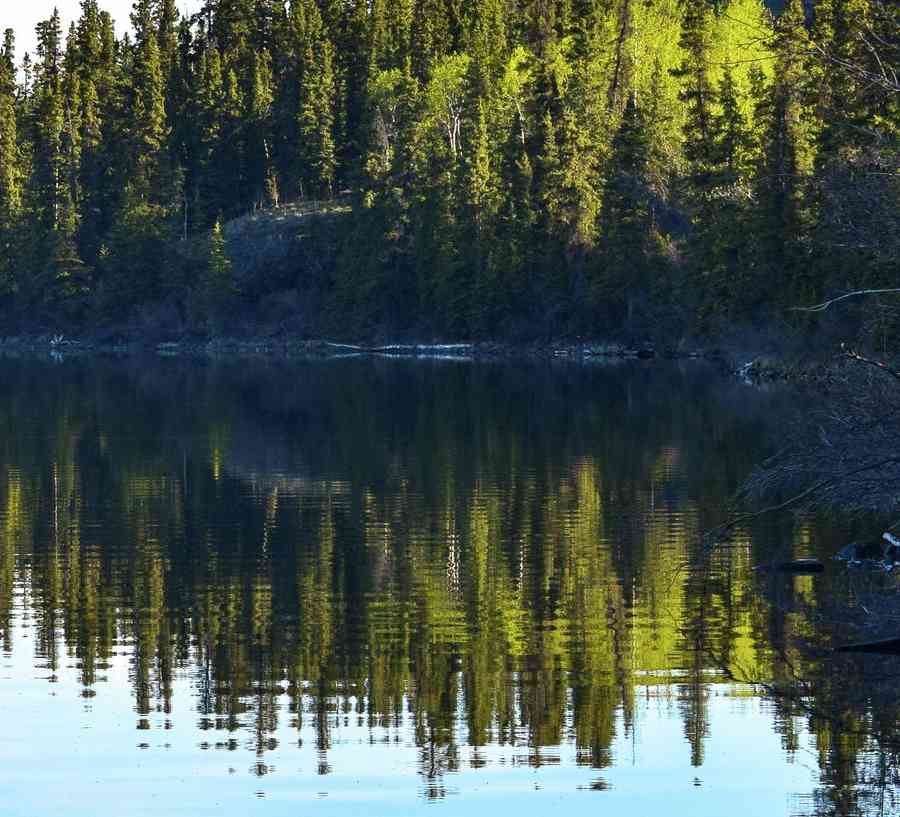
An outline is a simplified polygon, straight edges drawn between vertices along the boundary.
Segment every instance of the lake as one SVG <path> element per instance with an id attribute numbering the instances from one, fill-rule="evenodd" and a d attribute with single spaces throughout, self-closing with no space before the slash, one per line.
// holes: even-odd
<path id="1" fill-rule="evenodd" d="M 805 398 L 786 389 L 758 389 L 729 379 L 703 363 L 512 364 L 450 360 L 351 359 L 310 362 L 63 359 L 0 361 L 0 792 L 6 817 L 166 815 L 325 815 L 510 814 L 765 815 L 886 814 L 895 806 L 896 744 L 884 743 L 898 709 L 869 702 L 840 705 L 841 683 L 874 670 L 861 658 L 839 666 L 801 646 L 821 639 L 817 611 L 846 590 L 846 578 L 829 558 L 853 532 L 851 522 L 792 516 L 763 517 L 736 529 L 727 547 L 709 550 L 701 536 L 726 518 L 729 499 L 768 452 Z M 782 556 L 828 558 L 824 575 L 762 578 L 753 566 Z"/>

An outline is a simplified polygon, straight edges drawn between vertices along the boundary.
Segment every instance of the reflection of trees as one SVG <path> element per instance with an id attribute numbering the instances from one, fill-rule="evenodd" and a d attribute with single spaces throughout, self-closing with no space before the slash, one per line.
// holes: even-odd
<path id="1" fill-rule="evenodd" d="M 10 436 L 0 451 L 0 630 L 8 647 L 16 584 L 28 585 L 42 656 L 55 669 L 62 649 L 78 659 L 86 695 L 94 691 L 118 641 L 128 644 L 139 726 L 149 727 L 151 711 L 169 712 L 175 675 L 188 673 L 195 681 L 202 729 L 253 732 L 261 774 L 286 694 L 293 723 L 313 727 L 322 773 L 327 772 L 333 724 L 353 712 L 381 736 L 403 723 L 412 725 L 429 794 L 440 797 L 443 773 L 461 765 L 459 735 L 476 750 L 493 742 L 520 745 L 531 764 L 545 763 L 543 748 L 574 739 L 581 763 L 608 766 L 618 725 L 632 729 L 637 687 L 675 682 L 693 759 L 702 763 L 708 684 L 717 678 L 715 658 L 759 677 L 771 671 L 760 612 L 748 605 L 751 538 L 715 558 L 694 547 L 699 531 L 716 522 L 710 511 L 737 487 L 752 460 L 748 442 L 762 433 L 751 407 L 676 369 L 622 372 L 464 367 L 306 366 L 251 375 L 242 368 L 83 369 L 75 364 L 45 380 L 11 365 L 0 418 L 7 427 L 53 422 L 52 433 Z"/>
<path id="2" fill-rule="evenodd" d="M 761 612 L 773 634 L 770 685 L 778 729 L 789 752 L 798 749 L 798 724 L 805 725 L 812 737 L 820 774 L 818 788 L 799 813 L 813 815 L 884 815 L 897 813 L 900 802 L 900 706 L 896 697 L 897 657 L 833 653 L 828 647 L 856 640 L 873 626 L 870 617 L 854 607 L 864 586 L 876 585 L 896 596 L 896 577 L 839 570 L 810 581 L 808 577 L 770 578 L 761 587 L 769 604 Z M 822 525 L 798 524 L 793 547 L 800 554 L 808 553 L 810 538 L 824 544 L 824 552 L 834 552 L 845 538 L 834 540 L 833 533 Z"/>

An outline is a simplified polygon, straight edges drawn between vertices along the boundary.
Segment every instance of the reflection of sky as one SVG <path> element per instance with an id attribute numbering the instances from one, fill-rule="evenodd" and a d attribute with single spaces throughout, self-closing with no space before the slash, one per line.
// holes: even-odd
<path id="1" fill-rule="evenodd" d="M 536 769 L 528 763 L 529 747 L 491 745 L 476 750 L 486 765 L 476 769 L 471 762 L 475 750 L 465 745 L 466 726 L 458 728 L 461 771 L 443 775 L 444 800 L 428 803 L 424 794 L 428 782 L 419 774 L 420 750 L 414 745 L 409 716 L 399 730 L 369 729 L 354 715 L 331 714 L 333 746 L 327 751 L 328 775 L 317 774 L 321 758 L 315 746 L 311 714 L 305 714 L 301 730 L 292 727 L 286 696 L 279 697 L 278 727 L 276 748 L 257 758 L 252 715 L 248 713 L 240 731 L 201 730 L 190 676 L 182 673 L 174 685 L 172 713 L 152 712 L 149 730 L 138 730 L 128 654 L 121 648 L 92 699 L 81 698 L 76 657 L 61 656 L 57 683 L 47 682 L 50 672 L 34 654 L 33 629 L 18 629 L 13 652 L 0 657 L 0 697 L 4 723 L 0 736 L 0 791 L 3 817 L 109 817 L 224 814 L 410 815 L 432 810 L 457 815 L 464 806 L 468 815 L 503 813 L 546 815 L 557 806 L 569 814 L 662 815 L 774 817 L 789 813 L 792 793 L 810 790 L 813 779 L 810 737 L 805 733 L 795 763 L 789 763 L 763 700 L 730 694 L 736 689 L 721 684 L 711 688 L 709 702 L 710 730 L 703 767 L 693 769 L 676 702 L 665 687 L 636 687 L 637 713 L 635 734 L 627 736 L 619 718 L 611 768 L 600 770 L 577 765 L 574 744 L 541 749 L 549 764 Z M 235 752 L 214 746 L 232 738 L 239 744 Z M 257 761 L 266 765 L 267 775 L 255 774 Z M 608 791 L 590 789 L 600 780 Z"/>

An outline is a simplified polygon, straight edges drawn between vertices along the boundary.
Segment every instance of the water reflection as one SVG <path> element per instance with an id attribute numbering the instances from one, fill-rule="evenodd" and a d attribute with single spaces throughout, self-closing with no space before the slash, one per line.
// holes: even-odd
<path id="1" fill-rule="evenodd" d="M 416 797 L 435 800 L 467 789 L 466 776 L 501 768 L 519 792 L 582 767 L 586 772 L 557 784 L 567 791 L 615 793 L 610 774 L 629 792 L 627 767 L 659 753 L 694 769 L 685 786 L 745 775 L 744 758 L 709 755 L 711 741 L 775 732 L 783 746 L 775 766 L 804 753 L 821 768 L 821 787 L 813 799 L 794 799 L 791 810 L 849 814 L 864 810 L 856 775 L 872 743 L 865 727 L 852 736 L 809 712 L 808 699 L 768 692 L 787 688 L 814 665 L 794 643 L 811 628 L 810 609 L 828 578 L 798 579 L 785 588 L 793 606 L 756 591 L 752 565 L 782 546 L 798 557 L 831 547 L 838 535 L 820 523 L 765 520 L 737 533 L 731 547 L 711 553 L 699 548 L 700 533 L 720 521 L 725 502 L 766 448 L 773 417 L 783 416 L 787 395 L 755 392 L 697 367 L 633 365 L 599 368 L 354 361 L 284 365 L 64 363 L 3 362 L 0 409 L 0 636 L 7 659 L 28 660 L 43 683 L 76 684 L 92 718 L 109 713 L 143 751 L 172 747 L 165 733 L 198 751 L 234 753 L 228 771 L 268 780 L 289 773 L 324 777 L 318 795 L 353 787 L 340 776 L 364 774 L 375 756 L 416 767 Z M 798 783 L 785 771 L 785 791 L 812 791 L 808 769 Z M 396 766 L 374 773 L 381 786 L 400 785 Z M 5 675 L 0 691 L 13 697 L 15 682 Z M 127 683 L 129 708 L 113 693 Z M 896 769 L 893 756 L 878 768 Z"/>

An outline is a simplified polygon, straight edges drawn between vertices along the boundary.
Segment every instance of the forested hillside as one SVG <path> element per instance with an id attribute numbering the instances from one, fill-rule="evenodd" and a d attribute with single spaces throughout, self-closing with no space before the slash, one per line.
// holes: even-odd
<path id="1" fill-rule="evenodd" d="M 318 283 L 315 315 L 306 310 L 305 330 L 357 334 L 384 331 L 475 337 L 632 331 L 705 332 L 784 319 L 790 306 L 850 288 L 892 285 L 900 273 L 900 79 L 900 4 L 892 0 L 789 0 L 777 18 L 758 0 L 290 0 L 210 0 L 192 19 L 179 18 L 174 0 L 135 0 L 130 34 L 121 36 L 96 0 L 83 0 L 81 19 L 64 33 L 57 13 L 38 26 L 38 53 L 20 58 L 7 31 L 0 64 L 0 334 L 22 326 L 86 328 L 162 314 L 186 330 L 224 332 L 243 325 L 265 299 L 301 305 L 311 275 Z M 260 233 L 229 229 L 228 222 L 253 214 L 276 225 L 287 204 L 308 209 L 334 202 L 318 263 L 309 262 L 323 229 L 298 228 L 294 240 L 307 242 L 295 266 L 267 281 L 247 276 L 235 259 L 253 254 L 235 242 Z"/>

